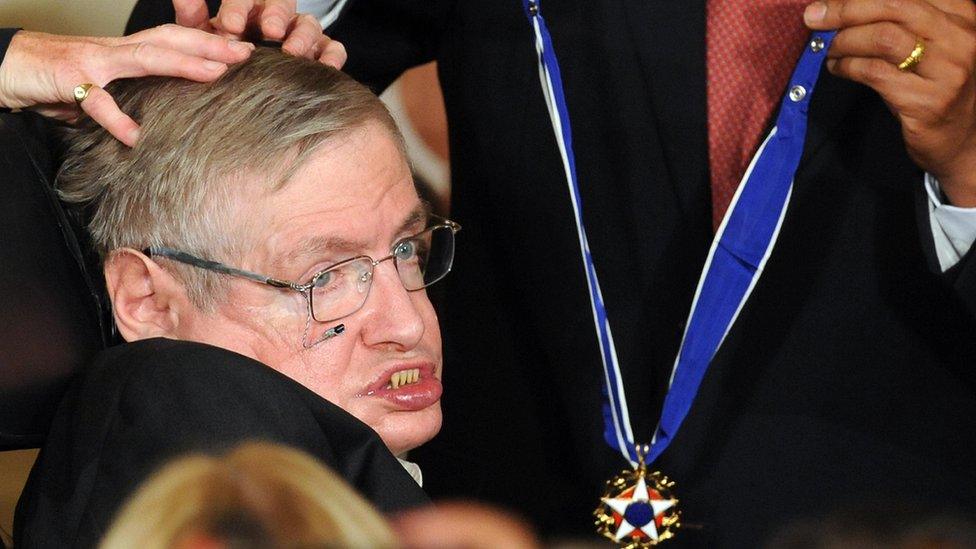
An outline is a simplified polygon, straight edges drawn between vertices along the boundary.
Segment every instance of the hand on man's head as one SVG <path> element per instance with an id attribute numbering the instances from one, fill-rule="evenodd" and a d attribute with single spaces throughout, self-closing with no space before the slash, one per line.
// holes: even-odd
<path id="1" fill-rule="evenodd" d="M 313 15 L 297 13 L 296 0 L 224 0 L 216 16 L 210 19 L 205 0 L 173 0 L 177 24 L 218 34 L 229 38 L 275 41 L 281 41 L 283 51 L 292 55 L 316 60 L 340 70 L 346 61 L 346 52 L 343 45 L 323 34 L 322 26 Z"/>
<path id="2" fill-rule="evenodd" d="M 83 111 L 127 146 L 134 146 L 139 136 L 139 125 L 120 110 L 113 98 L 102 88 L 116 79 L 157 75 L 179 77 L 201 82 L 212 81 L 224 73 L 228 65 L 248 59 L 254 45 L 175 25 L 164 25 L 124 37 L 75 37 L 23 31 L 15 35 L 0 66 L 0 107 L 20 109 L 29 108 L 47 116 L 68 122 L 74 122 Z M 76 101 L 75 88 L 83 84 L 92 84 L 83 100 Z"/>

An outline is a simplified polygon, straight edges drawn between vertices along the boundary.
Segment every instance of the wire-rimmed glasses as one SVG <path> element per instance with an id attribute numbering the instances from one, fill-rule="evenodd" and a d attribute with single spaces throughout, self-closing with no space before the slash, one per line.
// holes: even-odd
<path id="1" fill-rule="evenodd" d="M 143 251 L 146 255 L 162 257 L 203 269 L 251 280 L 279 288 L 290 289 L 301 293 L 307 300 L 309 316 L 317 322 L 332 322 L 353 314 L 366 303 L 372 283 L 374 267 L 391 259 L 406 291 L 419 291 L 443 279 L 451 271 L 454 256 L 455 234 L 462 228 L 458 223 L 444 219 L 437 219 L 435 223 L 419 233 L 397 240 L 387 256 L 374 260 L 370 256 L 362 255 L 343 260 L 315 273 L 308 282 L 303 284 L 275 278 L 204 259 L 181 251 L 165 247 L 151 247 Z"/>

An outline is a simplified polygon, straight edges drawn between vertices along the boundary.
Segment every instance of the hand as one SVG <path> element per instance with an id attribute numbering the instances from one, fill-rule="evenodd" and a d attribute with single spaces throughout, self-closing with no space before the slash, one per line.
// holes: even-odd
<path id="1" fill-rule="evenodd" d="M 201 82 L 213 81 L 227 70 L 227 64 L 244 61 L 253 49 L 253 45 L 174 25 L 164 25 L 125 37 L 72 37 L 22 31 L 15 34 L 0 67 L 0 106 L 10 108 L 30 108 L 44 115 L 70 122 L 75 121 L 82 110 L 119 140 L 131 147 L 138 141 L 139 127 L 132 119 L 121 111 L 113 99 L 102 87 L 115 79 L 156 75 L 180 77 Z M 78 107 L 73 96 L 74 87 L 83 83 L 94 84 L 85 100 Z"/>
<path id="2" fill-rule="evenodd" d="M 318 20 L 311 14 L 296 14 L 296 0 L 224 0 L 216 17 L 210 19 L 205 0 L 173 0 L 177 24 L 240 39 L 260 39 L 276 41 L 283 41 L 282 50 L 292 55 L 318 60 L 322 63 L 341 69 L 346 60 L 346 51 L 342 44 L 325 36 Z"/>
<path id="3" fill-rule="evenodd" d="M 976 207 L 976 44 L 976 7 L 971 0 L 822 0 L 809 5 L 805 12 L 805 22 L 814 30 L 839 29 L 828 54 L 827 66 L 831 73 L 865 84 L 877 91 L 899 119 L 908 152 L 918 165 L 939 179 L 942 189 L 955 206 Z M 897 68 L 915 48 L 916 40 L 924 44 L 924 55 L 914 69 L 902 71 Z"/>

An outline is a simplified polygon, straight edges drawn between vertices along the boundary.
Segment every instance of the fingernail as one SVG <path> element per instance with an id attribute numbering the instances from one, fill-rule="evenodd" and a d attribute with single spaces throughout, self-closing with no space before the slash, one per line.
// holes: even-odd
<path id="1" fill-rule="evenodd" d="M 137 128 L 129 132 L 127 136 L 127 140 L 126 144 L 130 147 L 135 147 L 138 142 L 141 135 L 141 129 Z"/>
<path id="2" fill-rule="evenodd" d="M 231 49 L 237 53 L 243 55 L 247 55 L 254 50 L 254 45 L 250 43 L 244 42 L 235 41 L 231 41 L 230 44 Z"/>
<path id="3" fill-rule="evenodd" d="M 210 60 L 206 60 L 202 63 L 206 69 L 212 72 L 216 72 L 225 68 L 227 68 L 225 64 L 215 61 Z"/>
<path id="4" fill-rule="evenodd" d="M 342 64 L 339 59 L 333 56 L 323 57 L 322 61 L 325 65 L 329 66 L 338 70 L 341 70 Z"/>
<path id="5" fill-rule="evenodd" d="M 804 16 L 805 22 L 809 24 L 818 23 L 823 20 L 827 10 L 827 6 L 822 2 L 815 2 L 809 5 L 808 5 L 804 12 Z"/>
<path id="6" fill-rule="evenodd" d="M 305 50 L 305 45 L 303 41 L 299 39 L 293 38 L 288 41 L 289 50 L 297 54 L 302 54 Z"/>
<path id="7" fill-rule="evenodd" d="M 830 59 L 826 60 L 826 65 L 829 71 L 833 72 L 835 68 L 837 63 L 837 59 Z"/>

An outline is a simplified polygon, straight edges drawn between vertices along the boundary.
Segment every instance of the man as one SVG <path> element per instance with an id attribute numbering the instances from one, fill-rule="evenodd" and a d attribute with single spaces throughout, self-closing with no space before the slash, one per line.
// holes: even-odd
<path id="1" fill-rule="evenodd" d="M 118 332 L 129 343 L 106 350 L 74 385 L 65 398 L 18 508 L 17 546 L 89 546 L 96 542 L 122 501 L 141 479 L 170 456 L 193 450 L 222 449 L 248 438 L 269 439 L 302 448 L 328 463 L 383 510 L 392 511 L 425 503 L 423 492 L 393 457 L 428 441 L 440 428 L 441 350 L 436 316 L 424 290 L 450 271 L 456 224 L 430 218 L 414 187 L 394 123 L 375 95 L 332 68 L 261 49 L 208 86 L 177 79 L 131 80 L 107 87 L 123 112 L 132 113 L 142 126 L 138 145 L 131 150 L 89 120 L 72 138 L 58 179 L 62 197 L 83 207 L 96 249 L 103 258 L 106 286 Z"/>
<path id="2" fill-rule="evenodd" d="M 451 131 L 452 215 L 466 225 L 466 245 L 445 291 L 444 321 L 447 423 L 438 438 L 415 454 L 429 472 L 426 486 L 433 494 L 474 496 L 517 507 L 551 535 L 587 534 L 605 481 L 627 463 L 605 445 L 601 355 L 564 162 L 547 100 L 557 87 L 540 89 L 539 47 L 558 56 L 573 141 L 581 209 L 638 442 L 651 442 L 702 269 L 717 225 L 736 186 L 773 119 L 799 52 L 810 47 L 803 17 L 806 2 L 724 4 L 712 1 L 458 2 L 351 0 L 328 34 L 346 45 L 350 73 L 380 89 L 410 66 L 437 59 Z M 829 1 L 812 28 L 841 28 L 811 101 L 805 147 L 776 247 L 748 300 L 711 363 L 686 420 L 659 461 L 653 464 L 674 479 L 684 526 L 674 540 L 709 546 L 756 546 L 784 522 L 866 499 L 911 500 L 913 505 L 975 508 L 976 324 L 976 267 L 967 252 L 973 239 L 953 233 L 950 218 L 971 204 L 973 136 L 973 14 L 970 2 Z M 772 100 L 711 78 L 723 65 L 739 69 L 739 81 L 772 89 Z M 711 117 L 710 108 L 747 103 L 727 110 L 759 118 L 759 134 L 746 136 L 748 124 Z M 732 176 L 712 165 L 722 141 L 734 143 Z M 218 20 L 259 3 L 236 0 L 208 5 Z M 898 71 L 921 37 L 927 51 L 913 71 Z M 769 77 L 759 70 L 782 62 L 764 56 L 786 58 L 784 75 Z M 550 31 L 551 45 L 535 34 L 540 14 Z M 142 1 L 136 16 L 169 3 Z M 729 23 L 713 22 L 722 10 L 742 17 Z M 943 181 L 941 190 L 925 183 L 925 170 Z M 725 40 L 722 29 L 742 30 Z M 786 23 L 766 16 L 785 12 Z M 759 30 L 748 23 L 770 20 Z"/>

